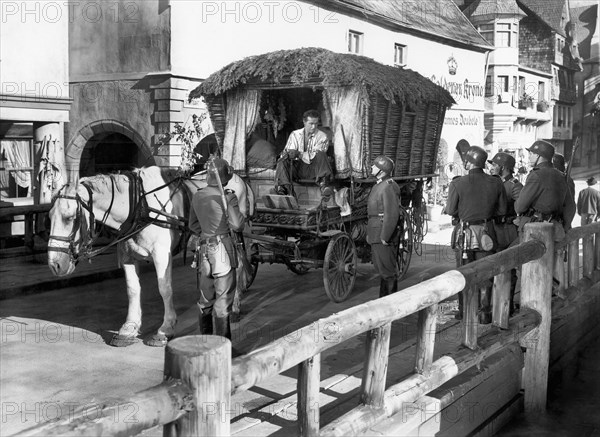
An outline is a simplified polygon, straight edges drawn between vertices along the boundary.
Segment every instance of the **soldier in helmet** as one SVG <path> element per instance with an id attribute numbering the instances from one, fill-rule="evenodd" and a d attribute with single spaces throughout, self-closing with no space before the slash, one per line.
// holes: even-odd
<path id="1" fill-rule="evenodd" d="M 367 204 L 368 219 L 367 232 L 367 241 L 371 246 L 373 262 L 376 270 L 380 276 L 380 298 L 397 291 L 397 261 L 399 232 L 397 228 L 400 215 L 400 188 L 392 178 L 394 163 L 390 158 L 383 156 L 378 156 L 374 161 L 370 171 L 377 181 L 370 193 Z"/>
<path id="2" fill-rule="evenodd" d="M 492 254 L 497 244 L 493 224 L 493 218 L 507 215 L 507 203 L 505 190 L 499 178 L 484 173 L 483 169 L 488 156 L 483 148 L 476 146 L 471 146 L 464 156 L 464 165 L 469 174 L 454 179 L 449 186 L 448 199 L 444 212 L 452 216 L 456 224 L 452 244 L 456 251 L 457 259 L 457 266 L 464 265 Z M 488 280 L 481 284 L 479 296 L 479 323 L 491 323 L 491 301 L 492 281 Z M 463 314 L 463 295 L 459 293 L 459 311 L 457 318 L 461 319 Z"/>
<path id="3" fill-rule="evenodd" d="M 555 152 L 553 157 L 552 162 L 555 168 L 563 174 L 567 183 L 571 197 L 575 198 L 575 187 L 574 180 L 566 172 L 566 163 L 565 159 L 563 155 Z"/>
<path id="4" fill-rule="evenodd" d="M 570 194 L 564 175 L 553 166 L 552 161 L 555 152 L 554 145 L 542 140 L 536 140 L 529 149 L 529 161 L 533 168 L 527 177 L 526 182 L 519 197 L 515 203 L 515 211 L 522 217 L 518 217 L 518 225 L 520 230 L 528 222 L 538 222 L 543 221 L 561 223 L 565 230 L 569 229 L 576 210 L 574 199 Z"/>
<path id="5" fill-rule="evenodd" d="M 230 235 L 230 230 L 241 231 L 244 225 L 244 218 L 240 211 L 237 198 L 234 193 L 219 186 L 219 179 L 222 185 L 226 185 L 233 175 L 233 169 L 224 159 L 217 158 L 207 163 L 207 186 L 197 191 L 193 196 L 189 219 L 189 227 L 193 234 L 199 237 L 197 251 L 200 274 L 200 297 L 198 304 L 200 311 L 199 323 L 201 334 L 218 335 L 231 339 L 230 316 L 236 285 L 236 275 L 237 259 L 233 242 Z M 223 193 L 226 201 L 226 211 L 223 200 Z"/>
<path id="6" fill-rule="evenodd" d="M 518 242 L 518 228 L 513 222 L 516 217 L 514 205 L 519 196 L 523 186 L 517 178 L 513 176 L 516 163 L 515 157 L 505 152 L 498 152 L 492 159 L 487 162 L 491 164 L 491 172 L 501 178 L 505 191 L 507 199 L 507 212 L 505 216 L 497 217 L 495 221 L 494 226 L 498 243 L 497 251 L 501 251 Z M 512 268 L 511 273 L 510 304 L 509 309 L 509 315 L 514 314 L 514 297 L 517 280 L 517 270 Z"/>

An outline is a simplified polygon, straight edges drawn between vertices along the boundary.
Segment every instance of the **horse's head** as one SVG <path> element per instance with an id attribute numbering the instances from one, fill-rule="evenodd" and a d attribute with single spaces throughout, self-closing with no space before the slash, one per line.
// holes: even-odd
<path id="1" fill-rule="evenodd" d="M 83 247 L 89 239 L 89 233 L 90 225 L 93 221 L 91 206 L 80 196 L 77 189 L 79 185 L 73 186 L 65 185 L 56 193 L 49 215 L 51 223 L 50 236 L 48 246 L 48 264 L 54 275 L 59 276 L 69 275 L 74 271 Z"/>

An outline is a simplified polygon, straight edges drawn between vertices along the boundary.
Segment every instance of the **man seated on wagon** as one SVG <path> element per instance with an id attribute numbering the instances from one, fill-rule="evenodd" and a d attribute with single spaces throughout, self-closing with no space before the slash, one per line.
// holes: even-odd
<path id="1" fill-rule="evenodd" d="M 322 197 L 327 198 L 331 196 L 333 190 L 328 186 L 333 178 L 333 172 L 327 156 L 327 150 L 329 146 L 329 139 L 326 133 L 318 128 L 319 114 L 318 110 L 308 110 L 303 115 L 304 127 L 294 131 L 290 134 L 288 141 L 276 165 L 275 184 L 275 193 L 284 195 L 292 194 L 292 180 L 305 179 L 314 180 L 321 188 Z"/>

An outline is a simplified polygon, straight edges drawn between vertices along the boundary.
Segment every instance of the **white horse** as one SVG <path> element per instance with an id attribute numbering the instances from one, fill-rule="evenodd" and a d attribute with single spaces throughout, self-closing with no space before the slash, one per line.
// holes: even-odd
<path id="1" fill-rule="evenodd" d="M 181 250 L 185 250 L 187 221 L 192 193 L 206 185 L 204 178 L 185 179 L 177 176 L 175 172 L 154 167 L 146 167 L 127 173 L 105 175 L 83 178 L 76 185 L 65 185 L 54 195 L 54 203 L 50 211 L 51 233 L 48 245 L 48 265 L 55 276 L 65 276 L 73 273 L 80 258 L 91 258 L 102 250 L 93 251 L 95 239 L 95 220 L 119 233 L 112 244 L 117 244 L 119 261 L 124 270 L 129 304 L 126 320 L 112 340 L 110 345 L 127 346 L 135 342 L 142 326 L 141 289 L 138 273 L 138 261 L 151 259 L 155 266 L 159 291 L 164 301 L 164 315 L 163 322 L 158 331 L 145 343 L 152 346 L 164 346 L 173 335 L 177 318 L 173 303 L 172 276 L 172 257 Z M 241 212 L 247 217 L 252 217 L 254 210 L 254 194 L 242 178 L 235 174 L 226 186 L 235 192 L 239 200 Z"/>

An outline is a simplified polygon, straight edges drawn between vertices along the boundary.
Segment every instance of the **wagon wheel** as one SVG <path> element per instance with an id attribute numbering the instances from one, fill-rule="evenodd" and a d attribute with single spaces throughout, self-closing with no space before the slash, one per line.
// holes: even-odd
<path id="1" fill-rule="evenodd" d="M 334 236 L 328 244 L 324 258 L 323 269 L 323 276 L 325 291 L 330 300 L 337 303 L 344 301 L 352 291 L 355 281 L 357 258 L 357 254 L 355 244 L 348 234 L 344 233 L 339 233 Z"/>
<path id="2" fill-rule="evenodd" d="M 404 277 L 409 267 L 413 248 L 413 231 L 410 216 L 406 210 L 402 209 L 402 220 L 400 238 L 398 246 L 397 262 L 398 276 L 399 280 Z"/>

